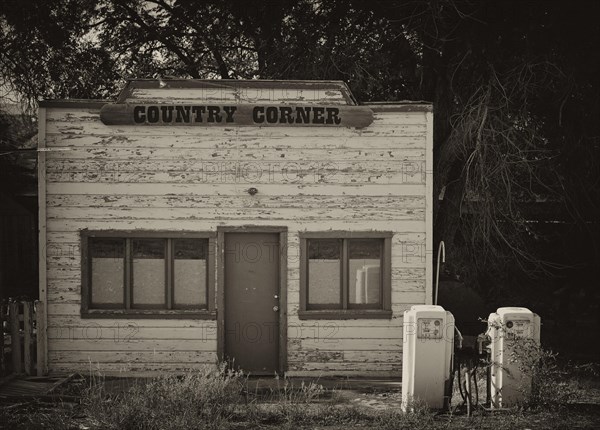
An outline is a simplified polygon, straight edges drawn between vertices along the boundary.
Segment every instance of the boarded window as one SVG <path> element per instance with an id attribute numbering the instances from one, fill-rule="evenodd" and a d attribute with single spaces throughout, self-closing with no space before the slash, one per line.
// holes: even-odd
<path id="1" fill-rule="evenodd" d="M 124 276 L 125 258 L 125 239 L 93 238 L 90 242 L 89 246 L 90 252 L 90 265 L 91 283 L 96 287 L 92 289 L 91 300 L 92 307 L 121 307 L 124 302 L 125 284 Z"/>
<path id="2" fill-rule="evenodd" d="M 318 233 L 301 233 L 300 242 L 302 259 L 300 272 L 301 304 L 299 315 L 306 318 L 350 318 L 354 316 L 365 317 L 391 317 L 391 233 L 345 232 L 325 232 L 321 238 Z"/>
<path id="3" fill-rule="evenodd" d="M 166 305 L 166 241 L 165 239 L 135 239 L 132 241 L 133 255 L 132 259 L 133 267 L 133 307 L 142 308 L 165 307 Z"/>
<path id="4" fill-rule="evenodd" d="M 174 242 L 174 307 L 185 307 L 204 306 L 207 302 L 207 260 L 208 240 L 186 239 L 176 239 Z"/>
<path id="5" fill-rule="evenodd" d="M 121 236 L 114 232 L 108 237 L 103 237 L 98 233 L 82 232 L 82 248 L 88 261 L 84 266 L 82 312 L 86 313 L 91 310 L 110 310 L 119 315 L 151 315 L 153 311 L 180 311 L 206 310 L 214 311 L 214 288 L 209 287 L 214 281 L 214 255 L 209 254 L 209 245 L 214 242 L 214 237 L 177 237 L 165 236 L 155 233 L 150 237 L 143 237 L 139 234 L 125 233 Z M 184 236 L 194 236 L 185 232 Z M 172 312 L 163 315 L 176 315 Z"/>
<path id="6" fill-rule="evenodd" d="M 342 299 L 341 294 L 341 263 L 342 241 L 335 239 L 310 239 L 308 245 L 308 303 L 317 307 L 340 307 Z"/>

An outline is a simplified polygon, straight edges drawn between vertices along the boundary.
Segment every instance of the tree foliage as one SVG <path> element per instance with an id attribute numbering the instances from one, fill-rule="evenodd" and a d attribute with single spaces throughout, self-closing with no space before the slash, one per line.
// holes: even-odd
<path id="1" fill-rule="evenodd" d="M 139 0 L 30 0 L 25 2 L 5 1 L 0 17 L 0 74 L 6 85 L 34 104 L 40 98 L 113 97 L 126 77 L 145 77 L 301 79 L 340 79 L 347 82 L 359 100 L 429 100 L 435 103 L 435 236 L 453 250 L 455 271 L 478 281 L 504 275 L 516 267 L 532 276 L 599 257 L 595 244 L 587 241 L 582 261 L 547 252 L 548 221 L 566 222 L 579 237 L 598 238 L 599 104 L 600 54 L 596 46 L 600 31 L 597 19 L 600 7 L 594 2 L 441 0 L 307 0 L 231 1 Z"/>
<path id="2" fill-rule="evenodd" d="M 29 108 L 33 108 L 39 98 L 94 98 L 107 97 L 115 93 L 118 77 L 111 53 L 94 41 L 95 2 L 75 0 L 22 1 L 4 0 L 0 14 L 0 76 L 2 86 L 5 91 L 14 91 Z"/>

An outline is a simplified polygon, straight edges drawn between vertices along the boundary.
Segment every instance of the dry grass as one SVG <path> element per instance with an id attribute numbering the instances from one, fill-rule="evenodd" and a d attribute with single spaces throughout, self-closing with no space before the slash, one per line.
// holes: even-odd
<path id="1" fill-rule="evenodd" d="M 350 428 L 391 429 L 489 429 L 538 428 L 551 429 L 574 428 L 600 428 L 600 405 L 573 405 L 556 409 L 553 402 L 543 403 L 534 409 L 516 408 L 509 412 L 487 413 L 477 409 L 471 418 L 464 415 L 435 413 L 422 404 L 415 404 L 407 414 L 395 407 L 378 410 L 355 404 L 351 404 L 325 389 L 317 382 L 299 384 L 287 379 L 282 379 L 278 388 L 266 394 L 248 392 L 248 381 L 242 373 L 230 371 L 223 366 L 209 367 L 178 376 L 171 375 L 152 379 L 142 383 L 130 382 L 127 390 L 115 393 L 108 390 L 103 378 L 96 375 L 90 378 L 81 392 L 81 405 L 65 404 L 54 405 L 34 403 L 0 408 L 0 428 L 11 429 L 147 429 L 183 429 L 318 428 L 345 430 Z M 580 391 L 598 388 L 598 384 L 587 374 L 576 374 L 570 383 L 582 387 Z"/>

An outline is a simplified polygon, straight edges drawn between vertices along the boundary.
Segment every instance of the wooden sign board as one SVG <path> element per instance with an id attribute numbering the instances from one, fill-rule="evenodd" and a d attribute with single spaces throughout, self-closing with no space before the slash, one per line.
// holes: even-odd
<path id="1" fill-rule="evenodd" d="M 369 107 L 363 106 L 333 105 L 276 105 L 254 104 L 205 104 L 201 105 L 183 104 L 131 104 L 126 103 L 104 105 L 101 110 L 100 115 L 102 122 L 107 125 L 156 125 L 215 126 L 271 126 L 296 127 L 300 126 L 353 127 L 362 128 L 371 124 L 373 120 L 373 112 Z"/>

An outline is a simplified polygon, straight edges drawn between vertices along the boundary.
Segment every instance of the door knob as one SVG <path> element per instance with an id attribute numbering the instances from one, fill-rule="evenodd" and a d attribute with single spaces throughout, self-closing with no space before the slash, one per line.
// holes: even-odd
<path id="1" fill-rule="evenodd" d="M 278 306 L 273 306 L 273 311 L 276 312 L 280 309 L 279 308 Z"/>

